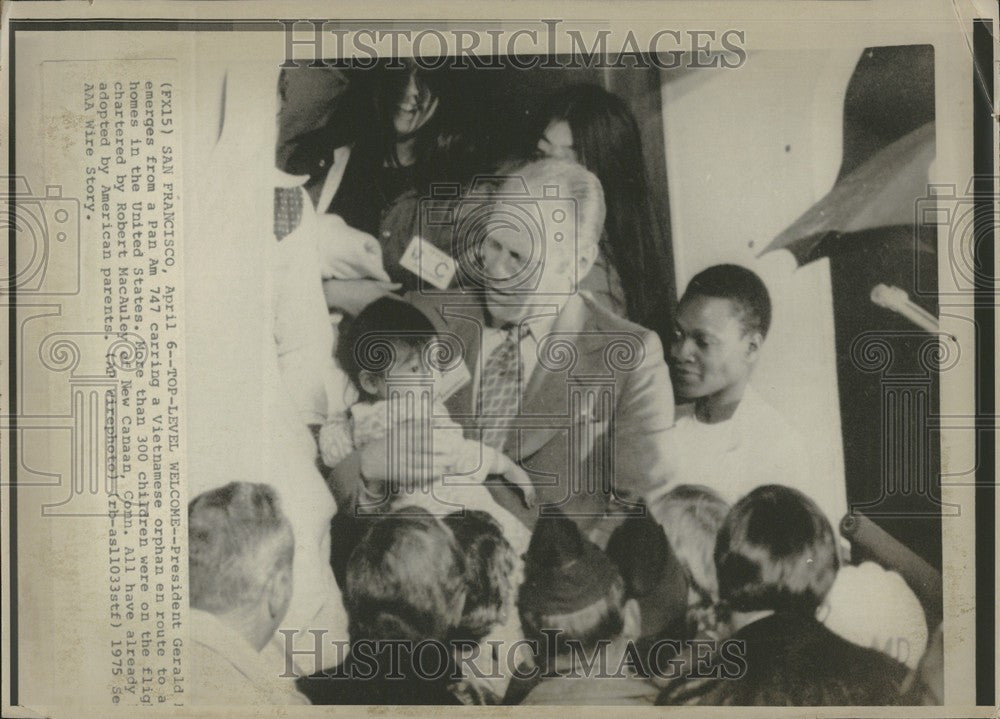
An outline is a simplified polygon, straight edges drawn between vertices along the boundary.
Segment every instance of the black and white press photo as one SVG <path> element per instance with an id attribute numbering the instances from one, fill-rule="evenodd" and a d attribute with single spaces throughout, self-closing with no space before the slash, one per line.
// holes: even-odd
<path id="1" fill-rule="evenodd" d="M 84 4 L 10 3 L 5 11 L 8 158 L 10 394 L 3 408 L 7 483 L 8 709 L 56 716 L 131 711 L 138 706 L 274 715 L 392 706 L 665 707 L 772 707 L 775 715 L 835 706 L 842 715 L 900 717 L 917 710 L 986 717 L 995 705 L 995 513 L 992 391 L 975 380 L 992 372 L 996 144 L 993 108 L 996 11 L 970 2 L 628 3 L 620 8 L 579 5 L 527 6 L 365 7 L 110 3 L 96 16 Z"/>

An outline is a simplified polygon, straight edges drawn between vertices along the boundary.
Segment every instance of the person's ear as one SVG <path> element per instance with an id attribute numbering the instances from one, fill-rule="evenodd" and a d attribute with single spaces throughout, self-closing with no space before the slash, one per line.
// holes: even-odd
<path id="1" fill-rule="evenodd" d="M 575 266 L 571 263 L 567 265 L 566 275 L 569 283 L 571 292 L 577 290 L 592 267 L 596 259 L 598 250 L 596 246 L 586 248 L 578 245 L 575 255 Z"/>
<path id="2" fill-rule="evenodd" d="M 763 335 L 758 331 L 749 333 L 746 354 L 747 359 L 750 364 L 754 364 L 758 359 L 764 340 Z"/>
<path id="3" fill-rule="evenodd" d="M 269 615 L 275 623 L 280 623 L 286 614 L 291 598 L 293 586 L 293 562 L 282 562 L 270 576 L 266 588 L 267 603 Z"/>
<path id="4" fill-rule="evenodd" d="M 360 370 L 358 377 L 358 382 L 360 386 L 367 394 L 375 396 L 381 396 L 382 392 L 381 381 L 381 377 L 375 373 L 369 370 Z"/>
<path id="5" fill-rule="evenodd" d="M 587 248 L 581 249 L 578 256 L 578 271 L 577 278 L 578 282 L 583 280 L 591 269 L 596 260 L 599 249 L 596 244 Z"/>
<path id="6" fill-rule="evenodd" d="M 625 638 L 636 639 L 641 636 L 641 610 L 636 599 L 632 598 L 627 600 L 624 605 L 622 610 L 623 620 L 623 631 L 622 633 Z"/>

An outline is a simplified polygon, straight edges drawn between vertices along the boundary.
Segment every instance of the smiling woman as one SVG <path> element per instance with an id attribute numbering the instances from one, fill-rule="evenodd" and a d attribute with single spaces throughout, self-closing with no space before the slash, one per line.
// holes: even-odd
<path id="1" fill-rule="evenodd" d="M 462 108 L 467 98 L 450 69 L 429 70 L 426 62 L 419 65 L 408 60 L 395 60 L 360 77 L 361 89 L 368 97 L 368 119 L 352 146 L 338 188 L 318 194 L 318 211 L 338 214 L 351 226 L 375 236 L 381 243 L 386 271 L 392 280 L 403 284 L 403 289 L 417 289 L 420 278 L 399 265 L 410 242 L 416 234 L 435 242 L 431 229 L 420 223 L 420 199 L 429 195 L 433 184 L 461 183 L 467 178 L 470 153 L 463 122 Z M 442 250 L 451 255 L 451 246 L 441 246 Z"/>

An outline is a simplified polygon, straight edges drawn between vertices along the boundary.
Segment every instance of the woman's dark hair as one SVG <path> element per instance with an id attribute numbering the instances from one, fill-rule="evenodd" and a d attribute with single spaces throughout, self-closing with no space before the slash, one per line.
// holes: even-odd
<path id="1" fill-rule="evenodd" d="M 760 610 L 789 611 L 812 616 L 832 586 L 839 567 L 836 538 L 829 522 L 813 501 L 797 490 L 781 485 L 765 485 L 752 491 L 733 506 L 718 533 L 714 556 L 721 600 L 734 610 L 746 612 Z"/>
<path id="2" fill-rule="evenodd" d="M 470 85 L 469 73 L 453 70 L 448 59 L 440 64 L 421 57 L 420 62 L 395 59 L 382 61 L 374 68 L 354 71 L 356 98 L 349 106 L 360 113 L 362 127 L 355 133 L 350 157 L 339 189 L 328 209 L 340 215 L 351 226 L 372 234 L 379 234 L 384 211 L 404 194 L 415 191 L 419 198 L 429 195 L 433 184 L 464 185 L 478 168 L 479 149 L 474 139 L 474 114 L 482 94 Z M 394 118 L 400 99 L 412 76 L 420 89 L 437 99 L 438 105 L 432 116 L 414 133 L 413 162 L 402 167 L 397 154 L 397 141 Z M 336 145 L 330 142 L 326 149 L 308 148 L 318 156 L 327 157 Z M 325 168 L 318 168 L 313 177 L 316 182 L 325 175 Z M 346 125 L 355 129 L 356 117 Z M 324 137 L 333 137 L 333 131 L 327 131 Z"/>
<path id="3" fill-rule="evenodd" d="M 422 58 L 418 63 L 412 59 L 396 60 L 373 70 L 371 74 L 374 115 L 371 119 L 370 132 L 364 137 L 362 150 L 369 161 L 376 162 L 379 166 L 398 167 L 400 163 L 396 153 L 397 137 L 393 121 L 397 105 L 411 78 L 415 80 L 419 91 L 437 99 L 438 107 L 432 116 L 414 134 L 414 184 L 422 191 L 432 182 L 463 182 L 474 164 L 474 150 L 470 138 L 470 124 L 473 106 L 477 95 L 468 85 L 467 72 L 455 71 L 449 58 L 434 59 Z"/>
<path id="4" fill-rule="evenodd" d="M 596 85 L 582 84 L 565 87 L 553 97 L 543 118 L 540 132 L 552 121 L 566 121 L 570 127 L 578 161 L 597 176 L 604 189 L 606 206 L 605 237 L 602 247 L 619 273 L 625 295 L 628 318 L 655 329 L 663 324 L 668 305 L 664 290 L 668 271 L 660 229 L 653 210 L 644 162 L 640 133 L 634 116 L 624 100 Z"/>

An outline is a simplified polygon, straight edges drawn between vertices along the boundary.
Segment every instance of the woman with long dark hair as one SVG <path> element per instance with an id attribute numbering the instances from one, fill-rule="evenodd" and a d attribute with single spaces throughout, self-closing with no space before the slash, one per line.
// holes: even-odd
<path id="1" fill-rule="evenodd" d="M 554 95 L 543 118 L 541 137 L 536 141 L 539 154 L 578 162 L 596 175 L 603 186 L 607 211 L 600 257 L 579 288 L 591 292 L 598 301 L 633 321 L 660 330 L 669 303 L 666 290 L 669 268 L 666 261 L 661 233 L 652 208 L 639 131 L 635 118 L 624 100 L 596 85 L 572 85 Z"/>
<path id="2" fill-rule="evenodd" d="M 412 238 L 417 234 L 434 243 L 433 229 L 421 222 L 420 205 L 435 183 L 461 183 L 467 175 L 470 152 L 463 136 L 463 122 L 455 74 L 446 67 L 436 70 L 427 68 L 427 62 L 400 61 L 398 67 L 391 66 L 372 71 L 368 79 L 373 111 L 369 122 L 354 145 L 340 184 L 329 203 L 324 202 L 326 195 L 320 195 L 319 211 L 339 214 L 351 226 L 374 235 L 382 246 L 384 264 L 390 278 L 403 285 L 404 290 L 417 288 L 420 282 L 416 275 L 399 265 Z M 446 252 L 451 253 L 451 247 L 440 247 Z"/>
<path id="3" fill-rule="evenodd" d="M 279 152 L 289 173 L 310 175 L 304 186 L 318 213 L 332 213 L 342 218 L 350 227 L 376 237 L 381 248 L 382 261 L 391 283 L 368 280 L 329 280 L 324 284 L 329 305 L 352 313 L 392 289 L 412 290 L 420 287 L 420 279 L 400 264 L 414 236 L 419 235 L 450 254 L 451 234 L 421 221 L 422 202 L 436 183 L 459 185 L 467 179 L 474 164 L 474 144 L 469 140 L 470 112 L 477 94 L 470 91 L 459 72 L 455 72 L 444 62 L 426 58 L 383 60 L 377 67 L 365 69 L 347 66 L 338 70 L 335 97 L 331 97 L 328 118 L 322 128 L 292 139 Z"/>

